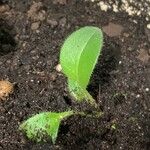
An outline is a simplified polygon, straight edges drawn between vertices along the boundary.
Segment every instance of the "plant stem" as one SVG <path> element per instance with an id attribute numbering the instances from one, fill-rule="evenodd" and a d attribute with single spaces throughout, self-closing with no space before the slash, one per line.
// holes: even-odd
<path id="1" fill-rule="evenodd" d="M 96 109 L 98 107 L 94 99 L 89 93 L 86 89 L 82 88 L 78 83 L 72 80 L 68 80 L 68 84 L 69 90 L 72 96 L 79 102 L 84 101 L 82 100 L 86 100 L 89 104 L 94 106 Z"/>

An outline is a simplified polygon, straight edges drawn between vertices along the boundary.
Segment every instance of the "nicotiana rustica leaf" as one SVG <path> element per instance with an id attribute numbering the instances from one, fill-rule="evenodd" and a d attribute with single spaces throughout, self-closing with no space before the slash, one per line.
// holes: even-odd
<path id="1" fill-rule="evenodd" d="M 63 73 L 68 77 L 68 86 L 71 93 L 76 99 L 76 100 L 81 101 L 84 99 L 91 103 L 91 104 L 95 104 L 95 102 L 91 95 L 90 95 L 86 89 L 95 66 L 97 61 L 100 54 L 103 43 L 103 37 L 101 29 L 91 26 L 86 26 L 72 33 L 65 41 L 61 49 L 60 57 L 60 61 L 62 68 Z"/>
<path id="2" fill-rule="evenodd" d="M 50 112 L 43 112 L 36 115 L 30 118 L 24 122 L 20 125 L 19 129 L 25 132 L 28 138 L 34 140 L 38 142 L 42 141 L 44 138 L 45 137 L 47 136 L 51 138 L 53 143 L 55 143 L 57 136 L 60 124 L 62 120 L 72 115 L 73 115 L 73 111 L 69 111 L 65 112 L 58 113 Z"/>

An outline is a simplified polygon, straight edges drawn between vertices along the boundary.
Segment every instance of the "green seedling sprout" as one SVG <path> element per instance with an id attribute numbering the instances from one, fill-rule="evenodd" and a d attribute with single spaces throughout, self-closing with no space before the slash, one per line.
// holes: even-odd
<path id="1" fill-rule="evenodd" d="M 70 35 L 67 39 L 62 47 L 60 56 L 60 60 L 62 68 L 64 73 L 68 78 L 68 86 L 71 93 L 78 101 L 87 100 L 90 104 L 95 105 L 96 105 L 95 101 L 86 89 L 90 79 L 90 77 L 92 73 L 100 53 L 102 47 L 103 39 L 102 33 L 100 29 L 96 27 L 88 27 L 88 26 L 80 29 Z M 44 137 L 47 136 L 52 140 L 53 144 L 55 144 L 56 139 L 58 135 L 58 132 L 61 121 L 67 118 L 72 115 L 79 115 L 84 116 L 91 117 L 95 116 L 96 118 L 101 116 L 104 113 L 100 112 L 93 112 L 93 114 L 87 114 L 83 112 L 65 111 L 67 112 L 44 112 L 37 114 L 23 122 L 20 126 L 19 129 L 26 133 L 27 137 L 32 140 L 34 140 L 38 142 L 43 141 Z"/>
<path id="2" fill-rule="evenodd" d="M 53 112 L 43 112 L 35 115 L 25 121 L 20 125 L 19 130 L 23 131 L 29 139 L 34 141 L 39 142 L 44 141 L 45 137 L 47 137 L 51 139 L 53 144 L 55 144 L 58 134 L 60 123 L 61 125 L 61 121 L 73 115 L 79 115 L 88 117 L 92 117 L 98 118 L 102 116 L 104 114 L 101 112 L 93 112 L 93 114 L 87 114 L 83 112 L 65 111 L 67 112 L 59 112 L 61 113 Z"/>
<path id="3" fill-rule="evenodd" d="M 90 26 L 86 26 L 72 33 L 65 41 L 61 49 L 60 58 L 60 62 L 62 69 L 63 73 L 68 77 L 68 87 L 71 94 L 77 101 L 87 100 L 90 104 L 97 106 L 94 99 L 93 98 L 88 92 L 86 89 L 90 79 L 92 73 L 96 64 L 101 51 L 102 46 L 103 42 L 103 37 L 101 29 L 94 27 Z"/>

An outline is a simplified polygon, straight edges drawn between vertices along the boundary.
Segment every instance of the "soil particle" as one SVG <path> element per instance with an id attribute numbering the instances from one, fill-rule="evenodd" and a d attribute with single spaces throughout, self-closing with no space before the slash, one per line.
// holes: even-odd
<path id="1" fill-rule="evenodd" d="M 47 23 L 52 27 L 50 28 L 55 28 L 58 24 L 58 22 L 54 19 L 50 19 L 48 16 L 47 21 Z"/>
<path id="2" fill-rule="evenodd" d="M 150 6 L 150 2 L 149 0 L 145 0 L 143 3 L 143 0 L 139 0 L 138 2 L 135 0 L 124 0 L 120 1 L 116 0 L 112 1 L 113 0 L 102 0 L 104 1 L 98 0 L 85 0 L 88 1 L 96 2 L 99 7 L 100 5 L 100 8 L 101 10 L 106 12 L 110 10 L 111 10 L 116 13 L 123 12 L 127 13 L 130 16 L 134 16 L 143 17 L 144 15 L 144 19 L 148 21 L 150 21 L 150 9 L 149 4 Z"/>
<path id="3" fill-rule="evenodd" d="M 10 9 L 8 5 L 7 4 L 5 5 L 0 5 L 0 13 L 4 13 L 5 12 L 10 10 L 8 9 Z"/>
<path id="4" fill-rule="evenodd" d="M 14 89 L 14 85 L 8 81 L 6 80 L 1 80 L 0 83 L 0 100 L 6 100 L 6 99 L 9 95 L 13 93 Z"/>
<path id="5" fill-rule="evenodd" d="M 149 59 L 150 59 L 150 55 L 147 53 L 149 52 L 143 49 L 142 48 L 139 52 L 139 55 L 136 57 L 144 63 L 148 63 Z"/>
<path id="6" fill-rule="evenodd" d="M 98 6 L 100 6 L 101 10 L 107 12 L 107 10 L 108 10 L 110 6 L 109 6 L 102 1 L 98 3 Z"/>
<path id="7" fill-rule="evenodd" d="M 123 26 L 119 25 L 120 24 L 115 24 L 111 22 L 108 22 L 110 23 L 106 26 L 102 27 L 103 30 L 108 36 L 112 37 L 117 36 L 119 36 L 123 30 Z"/>
<path id="8" fill-rule="evenodd" d="M 33 2 L 33 3 L 27 13 L 28 17 L 29 18 L 33 21 L 41 21 L 45 20 L 46 16 L 46 14 L 45 10 L 41 9 L 43 8 L 43 6 L 42 2 Z"/>
<path id="9" fill-rule="evenodd" d="M 40 24 L 40 22 L 35 22 L 31 24 L 31 29 L 33 30 L 37 30 L 39 28 Z"/>
<path id="10" fill-rule="evenodd" d="M 150 24 L 147 24 L 147 27 L 150 31 Z"/>
<path id="11" fill-rule="evenodd" d="M 63 27 L 66 25 L 67 21 L 68 20 L 64 17 L 59 20 L 59 24 L 62 28 Z"/>
<path id="12" fill-rule="evenodd" d="M 60 64 L 59 64 L 55 67 L 56 69 L 56 71 L 61 72 L 62 70 L 62 68 Z"/>

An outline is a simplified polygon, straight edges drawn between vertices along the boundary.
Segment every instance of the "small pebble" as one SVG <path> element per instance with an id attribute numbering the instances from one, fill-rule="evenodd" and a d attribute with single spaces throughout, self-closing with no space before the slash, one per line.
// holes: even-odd
<path id="1" fill-rule="evenodd" d="M 108 36 L 113 37 L 121 35 L 122 32 L 124 28 L 123 26 L 119 24 L 115 24 L 111 22 L 109 22 L 109 24 L 101 28 L 103 29 L 103 30 Z"/>
<path id="2" fill-rule="evenodd" d="M 145 91 L 148 92 L 149 92 L 149 88 L 146 88 Z"/>
<path id="3" fill-rule="evenodd" d="M 140 96 L 140 94 L 138 94 L 137 93 L 136 98 L 139 98 Z"/>
<path id="4" fill-rule="evenodd" d="M 51 19 L 47 19 L 47 23 L 53 28 L 57 26 L 58 24 L 59 23 L 55 20 Z"/>
<path id="5" fill-rule="evenodd" d="M 59 63 L 56 67 L 56 71 L 61 72 L 62 68 L 60 64 Z"/>
<path id="6" fill-rule="evenodd" d="M 33 30 L 37 30 L 39 28 L 40 24 L 40 22 L 35 22 L 31 24 L 31 29 Z"/>
<path id="7" fill-rule="evenodd" d="M 100 1 L 98 5 L 100 6 L 101 10 L 106 12 L 108 9 L 108 5 L 106 4 L 102 1 Z"/>
<path id="8" fill-rule="evenodd" d="M 119 61 L 119 64 L 122 64 L 122 61 Z"/>
<path id="9" fill-rule="evenodd" d="M 36 30 L 36 33 L 40 33 L 40 30 Z"/>
<path id="10" fill-rule="evenodd" d="M 147 24 L 147 28 L 150 29 L 150 24 Z"/>

